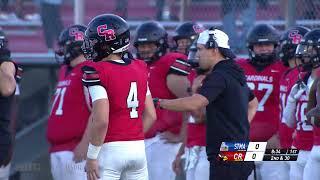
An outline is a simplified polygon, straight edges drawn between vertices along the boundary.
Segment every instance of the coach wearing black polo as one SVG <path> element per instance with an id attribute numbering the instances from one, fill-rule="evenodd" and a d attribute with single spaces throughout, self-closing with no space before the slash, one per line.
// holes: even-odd
<path id="1" fill-rule="evenodd" d="M 209 162 L 210 160 L 210 180 L 246 180 L 253 168 L 253 162 L 230 162 L 218 161 L 217 158 L 220 148 L 221 142 L 238 141 L 249 142 L 249 121 L 254 116 L 258 102 L 247 86 L 245 76 L 242 70 L 234 61 L 235 56 L 230 49 L 228 42 L 229 38 L 224 32 L 217 29 L 210 29 L 200 33 L 197 43 L 197 56 L 199 59 L 199 65 L 201 69 L 210 71 L 200 87 L 199 93 L 189 97 L 172 100 L 168 100 L 160 99 L 158 104 L 162 108 L 177 111 L 194 111 L 206 107 L 207 144 L 206 148 Z"/>

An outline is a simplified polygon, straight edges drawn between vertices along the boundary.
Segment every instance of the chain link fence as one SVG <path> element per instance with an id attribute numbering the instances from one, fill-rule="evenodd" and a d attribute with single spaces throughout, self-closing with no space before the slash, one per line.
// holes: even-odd
<path id="1" fill-rule="evenodd" d="M 276 26 L 279 30 L 283 30 L 287 27 L 296 24 L 307 26 L 311 28 L 315 28 L 320 26 L 320 22 L 317 18 L 320 14 L 320 0 L 138 0 L 109 0 L 107 1 L 95 0 L 6 0 L 0 0 L 0 25 L 7 33 L 11 42 L 10 46 L 14 52 L 45 52 L 52 51 L 55 47 L 55 40 L 59 31 L 64 27 L 73 23 L 75 13 L 74 6 L 80 2 L 84 2 L 84 10 L 80 12 L 83 19 L 83 23 L 86 24 L 96 15 L 104 13 L 114 13 L 120 15 L 129 21 L 133 28 L 137 25 L 146 20 L 156 20 L 160 21 L 170 30 L 174 29 L 180 22 L 187 21 L 199 21 L 206 25 L 211 25 L 223 28 L 233 38 L 232 32 L 236 34 L 243 34 L 255 23 L 267 23 Z M 29 46 L 31 39 L 33 44 Z"/>

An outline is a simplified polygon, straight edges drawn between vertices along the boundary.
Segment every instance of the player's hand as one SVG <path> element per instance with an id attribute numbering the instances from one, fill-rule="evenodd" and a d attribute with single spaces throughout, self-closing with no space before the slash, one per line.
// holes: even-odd
<path id="1" fill-rule="evenodd" d="M 80 162 L 86 159 L 86 155 L 88 147 L 88 143 L 83 141 L 80 141 L 80 142 L 75 148 L 73 151 L 74 156 L 73 157 L 73 161 L 76 163 Z"/>
<path id="2" fill-rule="evenodd" d="M 178 143 L 182 141 L 182 138 L 178 135 L 174 134 L 169 131 L 166 131 L 160 134 L 160 139 L 165 140 L 165 143 Z"/>
<path id="3" fill-rule="evenodd" d="M 98 160 L 94 159 L 91 159 L 87 158 L 85 168 L 85 170 L 87 174 L 87 179 L 90 180 L 98 180 L 100 177 L 99 173 L 99 169 Z"/>
<path id="4" fill-rule="evenodd" d="M 172 163 L 172 168 L 174 172 L 178 175 L 181 174 L 182 170 L 181 165 L 181 155 L 177 155 L 175 159 Z"/>
<path id="5" fill-rule="evenodd" d="M 310 120 L 311 124 L 312 124 L 317 127 L 320 127 L 320 108 L 319 106 L 315 106 L 317 107 L 311 109 L 306 115 L 308 120 Z"/>
<path id="6" fill-rule="evenodd" d="M 296 101 L 300 98 L 304 91 L 305 92 L 307 88 L 307 87 L 303 82 L 299 82 L 297 83 L 292 87 L 289 95 L 288 100 L 292 101 Z"/>
<path id="7" fill-rule="evenodd" d="M 292 128 L 295 126 L 296 122 L 295 113 L 296 115 L 297 104 L 296 106 L 297 101 L 306 90 L 306 86 L 302 82 L 301 80 L 300 82 L 298 82 L 292 87 L 288 97 L 286 105 L 283 111 L 283 116 L 281 121 L 287 125 L 288 127 Z"/>

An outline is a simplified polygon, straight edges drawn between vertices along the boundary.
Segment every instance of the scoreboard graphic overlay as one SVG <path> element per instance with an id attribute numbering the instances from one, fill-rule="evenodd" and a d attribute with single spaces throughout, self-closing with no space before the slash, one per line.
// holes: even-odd
<path id="1" fill-rule="evenodd" d="M 222 142 L 221 146 L 220 147 L 220 152 L 218 156 L 219 160 L 226 161 L 296 161 L 298 156 L 299 150 L 297 149 L 266 149 L 267 145 L 267 142 Z"/>

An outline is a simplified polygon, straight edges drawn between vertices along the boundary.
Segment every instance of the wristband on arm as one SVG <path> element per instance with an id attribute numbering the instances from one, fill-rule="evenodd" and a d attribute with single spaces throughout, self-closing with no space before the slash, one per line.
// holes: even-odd
<path id="1" fill-rule="evenodd" d="M 101 146 L 97 146 L 93 145 L 90 143 L 89 144 L 87 154 L 87 158 L 92 159 L 97 159 L 100 151 L 101 150 Z"/>

